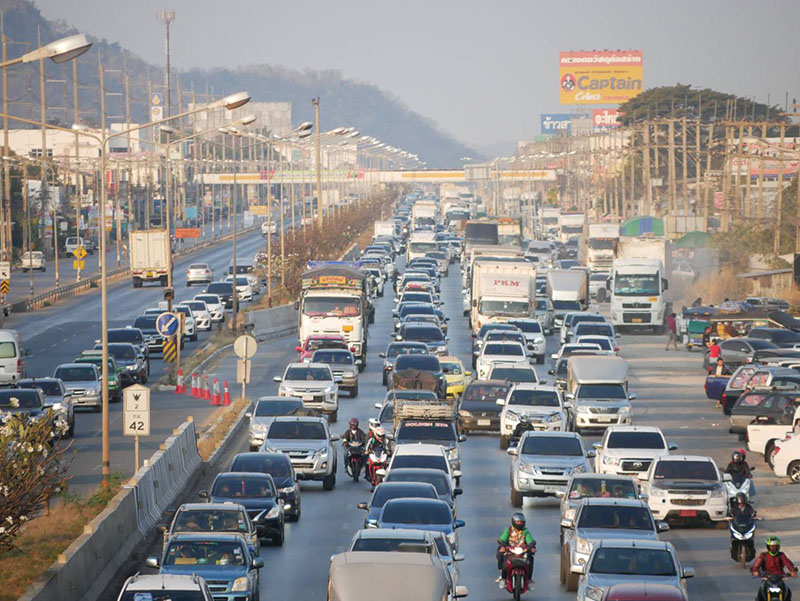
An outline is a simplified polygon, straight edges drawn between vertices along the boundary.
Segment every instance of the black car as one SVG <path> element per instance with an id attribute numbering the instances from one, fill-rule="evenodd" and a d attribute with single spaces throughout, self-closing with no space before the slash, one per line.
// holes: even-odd
<path id="1" fill-rule="evenodd" d="M 289 456 L 280 452 L 249 452 L 237 454 L 234 458 L 229 468 L 229 472 L 256 472 L 271 475 L 277 488 L 278 498 L 282 503 L 285 516 L 293 521 L 299 521 L 301 514 L 301 505 L 300 488 Z"/>
<path id="2" fill-rule="evenodd" d="M 4 416 L 18 416 L 32 421 L 40 419 L 45 415 L 47 410 L 45 394 L 40 388 L 32 388 L 28 389 L 16 388 L 0 390 L 0 423 L 2 423 Z"/>
<path id="3" fill-rule="evenodd" d="M 739 396 L 732 408 L 729 419 L 730 423 L 730 432 L 742 434 L 746 433 L 748 425 L 754 421 L 764 421 L 768 423 L 777 423 L 787 412 L 793 416 L 798 403 L 797 391 L 782 392 L 765 389 L 755 389 Z"/>
<path id="4" fill-rule="evenodd" d="M 232 282 L 213 282 L 206 288 L 205 293 L 218 295 L 223 304 L 226 309 L 231 309 L 233 305 L 233 286 Z"/>
<path id="5" fill-rule="evenodd" d="M 429 325 L 419 322 L 414 322 L 400 327 L 397 336 L 398 341 L 402 341 L 421 342 L 427 345 L 429 352 L 433 354 L 443 355 L 447 355 L 447 344 L 449 340 L 438 326 L 433 324 Z"/>
<path id="6" fill-rule="evenodd" d="M 144 334 L 140 329 L 130 326 L 123 328 L 116 328 L 107 330 L 108 343 L 132 343 L 147 362 L 149 356 L 149 351 Z M 100 343 L 96 339 L 95 343 Z"/>
<path id="7" fill-rule="evenodd" d="M 357 507 L 367 512 L 364 522 L 364 527 L 368 528 L 377 526 L 379 516 L 384 505 L 388 500 L 396 498 L 423 498 L 438 499 L 438 495 L 436 489 L 432 484 L 423 482 L 383 482 L 376 487 L 369 502 L 358 503 Z"/>
<path id="8" fill-rule="evenodd" d="M 108 353 L 115 358 L 118 365 L 123 370 L 120 375 L 121 386 L 125 387 L 133 383 L 146 384 L 149 378 L 149 363 L 139 351 L 138 347 L 130 343 L 120 343 L 109 343 L 108 348 Z M 95 344 L 94 350 L 102 350 L 102 344 Z"/>
<path id="9" fill-rule="evenodd" d="M 280 546 L 284 540 L 284 514 L 282 505 L 278 498 L 277 490 L 272 476 L 268 474 L 251 472 L 222 472 L 217 475 L 213 483 L 210 491 L 202 490 L 198 493 L 200 497 L 215 503 L 224 503 L 228 502 L 241 504 L 247 511 L 248 515 L 259 530 L 262 537 L 271 539 L 273 543 Z"/>
<path id="10" fill-rule="evenodd" d="M 134 321 L 133 327 L 140 330 L 144 336 L 147 347 L 149 353 L 159 353 L 163 352 L 163 347 L 164 339 L 157 330 L 156 325 L 156 321 L 159 315 L 153 314 L 141 315 Z"/>
<path id="11" fill-rule="evenodd" d="M 395 359 L 402 354 L 428 354 L 428 348 L 425 343 L 417 342 L 408 342 L 403 341 L 399 342 L 394 342 L 390 343 L 385 353 L 379 353 L 379 357 L 384 359 L 383 367 L 382 384 L 387 385 L 389 381 L 389 374 L 392 372 Z"/>
<path id="12" fill-rule="evenodd" d="M 432 375 L 436 381 L 435 388 L 429 388 L 434 391 L 440 399 L 445 399 L 447 385 L 445 375 L 438 358 L 434 355 L 410 354 L 403 355 L 399 355 L 395 361 L 393 377 L 393 388 L 408 388 L 403 381 L 408 379 L 406 375 L 415 374 L 414 380 L 419 384 L 419 372 L 426 372 Z M 420 388 L 421 386 L 415 385 L 414 388 Z"/>
<path id="13" fill-rule="evenodd" d="M 509 382 L 504 380 L 474 380 L 467 385 L 461 396 L 459 408 L 459 426 L 462 433 L 477 430 L 500 430 L 500 413 L 503 407 L 496 402 L 499 398 L 505 399 L 510 388 Z"/>
<path id="14" fill-rule="evenodd" d="M 444 501 L 448 504 L 455 515 L 456 511 L 455 504 L 455 497 L 462 494 L 462 489 L 458 488 L 453 488 L 450 476 L 442 470 L 430 468 L 393 468 L 385 476 L 383 483 L 404 482 L 419 482 L 432 484 L 436 490 L 438 498 Z"/>
<path id="15" fill-rule="evenodd" d="M 429 303 L 419 302 L 404 302 L 406 301 L 400 303 L 395 311 L 393 311 L 394 321 L 394 329 L 399 330 L 403 318 L 410 314 L 421 315 L 438 315 L 435 306 Z"/>
<path id="16" fill-rule="evenodd" d="M 793 348 L 800 344 L 800 333 L 791 330 L 780 328 L 772 328 L 761 327 L 754 328 L 748 333 L 748 337 L 767 340 L 781 348 Z"/>

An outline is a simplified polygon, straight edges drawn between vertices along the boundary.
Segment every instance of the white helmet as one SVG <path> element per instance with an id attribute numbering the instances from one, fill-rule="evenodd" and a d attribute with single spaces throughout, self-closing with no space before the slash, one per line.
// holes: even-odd
<path id="1" fill-rule="evenodd" d="M 369 428 L 374 430 L 380 426 L 380 423 L 379 419 L 373 417 L 368 419 Z"/>

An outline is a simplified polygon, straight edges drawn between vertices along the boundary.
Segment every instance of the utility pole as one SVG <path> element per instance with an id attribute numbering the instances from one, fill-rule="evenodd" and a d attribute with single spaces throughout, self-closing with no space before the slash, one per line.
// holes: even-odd
<path id="1" fill-rule="evenodd" d="M 47 149 L 46 126 L 47 122 L 46 115 L 46 91 L 45 68 L 44 58 L 39 60 L 40 74 L 40 120 L 42 124 L 41 131 L 41 165 L 40 214 L 44 223 L 47 212 L 48 191 L 47 186 Z M 55 229 L 56 227 L 55 212 L 58 207 L 54 207 L 53 231 L 54 235 L 53 239 L 55 259 L 55 280 L 56 288 L 59 284 L 58 249 L 56 245 Z M 41 37 L 39 32 L 38 42 L 41 47 Z"/>
<path id="2" fill-rule="evenodd" d="M 75 151 L 75 217 L 76 239 L 80 240 L 81 235 L 80 228 L 81 205 L 80 166 L 80 137 L 77 132 L 74 137 L 75 141 L 74 147 Z M 79 94 L 78 71 L 77 60 L 72 60 L 73 89 L 73 123 L 79 123 Z M 76 273 L 76 280 L 78 283 L 81 279 L 80 261 L 78 259 Z"/>
<path id="3" fill-rule="evenodd" d="M 780 254 L 782 218 L 782 200 L 783 178 L 783 152 L 781 151 L 778 156 L 779 157 L 778 168 L 778 181 L 776 201 L 776 223 L 774 245 L 774 255 Z M 785 129 L 785 124 L 781 122 L 780 129 L 780 148 L 784 149 Z"/>
<path id="4" fill-rule="evenodd" d="M 175 19 L 175 11 L 161 11 L 157 14 L 157 18 L 164 22 L 165 28 L 165 67 L 164 84 L 165 88 L 164 109 L 164 118 L 169 117 L 170 113 L 170 25 Z"/>
<path id="5" fill-rule="evenodd" d="M 10 241 L 6 239 L 6 235 L 10 228 L 11 204 L 11 198 L 10 165 L 9 161 L 4 161 L 4 192 L 2 214 L 4 223 L 0 229 L 0 250 L 3 260 L 11 261 L 11 246 Z M 2 69 L 3 114 L 8 115 L 8 98 L 7 69 Z M 3 155 L 10 155 L 9 140 L 9 121 L 8 117 L 4 117 L 4 134 Z M 3 30 L 2 37 L 2 59 L 5 63 L 7 59 L 7 39 Z M 22 185 L 23 189 L 27 189 L 27 181 L 23 178 Z M 32 251 L 30 240 L 28 246 L 25 250 Z M 2 20 L 0 20 L 0 28 L 2 25 Z"/>
<path id="6" fill-rule="evenodd" d="M 315 109 L 315 122 L 316 134 L 315 138 L 316 172 L 316 182 L 317 204 L 318 213 L 317 220 L 318 225 L 321 232 L 323 220 L 322 188 L 321 181 L 321 151 L 320 128 L 320 97 L 315 97 L 311 102 Z"/>
<path id="7" fill-rule="evenodd" d="M 101 59 L 101 55 L 98 51 L 98 61 L 100 92 L 100 118 L 102 135 L 106 136 L 106 108 L 105 101 L 106 97 L 105 90 L 105 71 Z M 102 219 L 99 218 L 98 226 L 98 230 L 100 230 L 99 223 L 106 224 L 106 208 L 107 195 L 101 193 L 98 200 L 100 205 L 98 215 L 102 215 Z M 104 191 L 108 190 L 107 174 L 103 169 L 100 174 L 98 190 L 99 193 L 99 186 L 103 186 Z M 99 259 L 102 265 L 105 265 L 107 257 L 105 252 L 101 252 Z M 98 232 L 98 237 L 101 236 L 106 240 L 105 226 L 102 231 Z M 117 256 L 119 259 L 119 247 L 117 243 Z M 105 152 L 106 148 L 101 148 L 101 152 Z"/>

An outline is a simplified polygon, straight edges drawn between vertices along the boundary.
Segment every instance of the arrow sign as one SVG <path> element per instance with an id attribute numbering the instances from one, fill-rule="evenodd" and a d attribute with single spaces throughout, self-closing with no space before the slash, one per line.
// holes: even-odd
<path id="1" fill-rule="evenodd" d="M 156 320 L 156 329 L 160 335 L 166 338 L 171 338 L 177 333 L 180 322 L 178 317 L 175 313 L 165 312 L 160 314 Z"/>

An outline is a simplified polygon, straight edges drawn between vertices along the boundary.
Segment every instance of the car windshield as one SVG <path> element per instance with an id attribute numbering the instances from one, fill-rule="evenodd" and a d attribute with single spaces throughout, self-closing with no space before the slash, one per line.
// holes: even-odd
<path id="1" fill-rule="evenodd" d="M 578 387 L 577 398 L 582 399 L 607 399 L 622 400 L 627 398 L 625 390 L 623 386 L 618 384 L 585 384 Z"/>
<path id="2" fill-rule="evenodd" d="M 410 327 L 405 327 L 402 333 L 403 338 L 411 340 L 426 342 L 438 342 L 444 340 L 444 336 L 441 330 L 437 327 L 408 326 Z"/>
<path id="3" fill-rule="evenodd" d="M 195 590 L 183 590 L 167 589 L 147 590 L 139 588 L 135 590 L 127 590 L 123 591 L 119 601 L 205 601 L 205 597 L 203 593 L 199 588 Z"/>
<path id="4" fill-rule="evenodd" d="M 258 498 L 274 496 L 276 495 L 272 479 L 268 476 L 256 476 L 239 474 L 219 475 L 212 486 L 211 497 L 226 498 Z"/>
<path id="5" fill-rule="evenodd" d="M 245 514 L 240 510 L 204 509 L 188 509 L 177 512 L 171 532 L 207 532 L 211 531 L 232 532 L 246 532 L 248 528 Z"/>
<path id="6" fill-rule="evenodd" d="M 589 573 L 643 576 L 676 576 L 676 570 L 672 555 L 666 549 L 647 549 L 631 547 L 620 548 L 610 547 L 602 547 L 595 553 Z"/>
<path id="7" fill-rule="evenodd" d="M 584 453 L 580 441 L 576 438 L 572 437 L 554 436 L 530 436 L 526 438 L 520 454 L 529 455 L 572 456 L 583 456 Z"/>
<path id="8" fill-rule="evenodd" d="M 134 327 L 144 331 L 155 331 L 156 329 L 155 323 L 158 316 L 157 314 L 151 314 L 149 315 L 143 315 L 136 318 L 133 325 Z"/>
<path id="9" fill-rule="evenodd" d="M 606 443 L 606 448 L 623 448 L 646 449 L 665 449 L 665 444 L 662 435 L 658 432 L 619 431 L 614 431 L 610 433 Z"/>
<path id="10" fill-rule="evenodd" d="M 61 384 L 53 379 L 48 381 L 22 381 L 18 383 L 18 387 L 26 389 L 40 389 L 46 396 L 62 396 L 62 391 Z"/>
<path id="11" fill-rule="evenodd" d="M 0 409 L 4 410 L 25 409 L 42 409 L 42 401 L 38 393 L 34 390 L 29 390 L 13 389 L 11 390 L 4 390 L 0 391 Z"/>
<path id="12" fill-rule="evenodd" d="M 748 342 L 754 350 L 772 349 L 779 348 L 774 343 L 768 340 L 758 339 L 749 339 Z"/>
<path id="13" fill-rule="evenodd" d="M 397 443 L 430 442 L 438 442 L 455 443 L 457 439 L 454 424 L 450 422 L 417 421 L 413 422 L 406 421 L 401 424 L 396 434 Z"/>
<path id="14" fill-rule="evenodd" d="M 408 483 L 403 486 L 387 486 L 385 487 L 380 485 L 376 488 L 370 501 L 371 508 L 380 508 L 388 501 L 394 498 L 436 498 L 434 489 L 429 485 L 425 483 Z"/>
<path id="15" fill-rule="evenodd" d="M 484 346 L 482 355 L 494 355 L 517 356 L 524 356 L 525 352 L 520 344 L 489 343 Z"/>
<path id="16" fill-rule="evenodd" d="M 402 302 L 413 302 L 432 303 L 433 300 L 430 294 L 426 292 L 404 292 L 402 296 Z"/>
<path id="17" fill-rule="evenodd" d="M 610 479 L 612 480 L 589 478 L 574 478 L 568 496 L 569 499 L 592 498 L 601 497 L 605 498 L 609 497 L 616 498 L 635 498 L 637 496 L 633 480 L 629 478 L 621 479 Z"/>
<path id="18" fill-rule="evenodd" d="M 395 363 L 395 371 L 401 371 L 408 369 L 414 369 L 422 371 L 427 371 L 438 372 L 441 368 L 438 358 L 432 355 L 420 355 L 403 355 L 398 357 Z"/>
<path id="19" fill-rule="evenodd" d="M 387 502 L 381 514 L 381 521 L 385 523 L 417 524 L 424 525 L 441 525 L 452 524 L 453 519 L 451 509 L 444 503 L 418 503 L 411 501 L 396 500 Z"/>
<path id="20" fill-rule="evenodd" d="M 163 564 L 176 566 L 185 565 L 241 566 L 245 565 L 246 554 L 241 541 L 194 541 L 176 540 L 169 545 L 165 554 Z"/>
<path id="21" fill-rule="evenodd" d="M 232 295 L 233 287 L 232 282 L 216 282 L 209 285 L 206 292 L 217 294 Z"/>
<path id="22" fill-rule="evenodd" d="M 512 392 L 508 401 L 508 405 L 540 406 L 545 407 L 560 407 L 558 395 L 554 390 L 541 390 L 517 389 Z"/>
<path id="23" fill-rule="evenodd" d="M 557 311 L 572 311 L 581 309 L 580 303 L 578 301 L 556 300 L 552 300 L 553 308 Z"/>
<path id="24" fill-rule="evenodd" d="M 488 377 L 490 379 L 508 380 L 508 381 L 516 383 L 537 383 L 537 378 L 534 370 L 526 367 L 493 367 Z"/>
<path id="25" fill-rule="evenodd" d="M 288 477 L 292 474 L 288 462 L 285 456 L 273 456 L 269 454 L 258 453 L 258 454 L 241 455 L 234 458 L 229 471 L 234 472 L 253 472 L 269 474 L 275 477 Z"/>
<path id="26" fill-rule="evenodd" d="M 654 479 L 659 480 L 665 479 L 670 480 L 676 479 L 683 480 L 700 480 L 717 481 L 719 476 L 715 467 L 710 461 L 686 460 L 677 461 L 675 460 L 664 460 L 658 462 L 654 470 L 653 475 Z"/>
<path id="27" fill-rule="evenodd" d="M 508 391 L 508 386 L 500 384 L 489 384 L 475 383 L 468 386 L 462 395 L 461 401 L 488 401 L 493 402 L 500 398 L 505 398 Z"/>
<path id="28" fill-rule="evenodd" d="M 271 424 L 267 438 L 273 439 L 296 440 L 326 440 L 326 435 L 325 428 L 320 422 L 288 421 L 276 421 Z"/>
<path id="29" fill-rule="evenodd" d="M 205 302 L 207 304 L 215 305 L 220 304 L 220 300 L 218 296 L 214 295 L 197 295 L 196 300 Z"/>
<path id="30" fill-rule="evenodd" d="M 412 455 L 398 455 L 394 457 L 392 464 L 392 468 L 409 468 L 436 469 L 447 473 L 447 461 L 443 455 Z"/>
<path id="31" fill-rule="evenodd" d="M 582 508 L 577 526 L 579 528 L 627 529 L 653 531 L 654 527 L 649 509 L 643 506 L 626 506 L 591 504 L 587 504 Z"/>
<path id="32" fill-rule="evenodd" d="M 314 296 L 306 296 L 303 302 L 303 313 L 311 317 L 320 316 L 337 316 L 354 317 L 361 315 L 360 302 L 359 297 L 336 297 Z"/>
<path id="33" fill-rule="evenodd" d="M 618 296 L 657 296 L 660 292 L 660 287 L 659 276 L 656 274 L 623 274 L 617 273 L 614 279 L 614 294 Z"/>
<path id="34" fill-rule="evenodd" d="M 109 351 L 116 359 L 135 360 L 137 355 L 134 347 L 129 344 L 109 344 Z"/>
<path id="35" fill-rule="evenodd" d="M 284 376 L 284 381 L 327 381 L 332 380 L 331 374 L 329 368 L 317 367 L 295 366 L 287 368 L 286 372 Z"/>
<path id="36" fill-rule="evenodd" d="M 349 351 L 319 350 L 314 353 L 312 357 L 312 362 L 340 365 L 354 365 L 354 359 L 352 355 Z"/>
<path id="37" fill-rule="evenodd" d="M 60 378 L 63 382 L 78 381 L 92 381 L 96 380 L 95 369 L 89 366 L 83 367 L 73 366 L 75 367 L 60 367 L 56 369 L 54 376 L 56 378 Z"/>
<path id="38" fill-rule="evenodd" d="M 398 312 L 400 317 L 404 317 L 410 314 L 421 314 L 435 315 L 435 312 L 433 306 L 429 304 L 415 304 L 413 305 L 402 305 Z"/>
<path id="39" fill-rule="evenodd" d="M 757 368 L 751 367 L 741 367 L 731 379 L 728 387 L 731 389 L 742 389 L 744 385 L 748 380 L 755 372 Z"/>
<path id="40" fill-rule="evenodd" d="M 257 402 L 254 413 L 255 417 L 271 417 L 283 415 L 290 415 L 295 411 L 303 408 L 302 402 L 297 400 L 271 400 L 267 401 L 261 401 Z"/>
<path id="41" fill-rule="evenodd" d="M 506 300 L 481 300 L 479 307 L 479 312 L 483 315 L 514 316 L 528 316 L 530 313 L 528 301 L 520 300 Z"/>
<path id="42" fill-rule="evenodd" d="M 514 322 L 509 322 L 519 328 L 522 332 L 529 333 L 541 333 L 542 329 L 540 323 L 536 321 L 516 321 Z"/>
<path id="43" fill-rule="evenodd" d="M 484 338 L 484 342 L 495 341 L 514 341 L 522 343 L 526 342 L 522 334 L 516 332 L 500 330 L 501 331 L 489 331 Z"/>
<path id="44" fill-rule="evenodd" d="M 536 310 L 539 311 L 547 311 L 548 309 L 548 305 L 546 300 L 540 299 L 536 301 Z"/>
<path id="45" fill-rule="evenodd" d="M 124 329 L 108 330 L 108 342 L 111 343 L 117 342 L 134 343 L 140 343 L 143 339 L 141 332 L 133 328 L 128 329 Z"/>
<path id="46" fill-rule="evenodd" d="M 442 368 L 447 374 L 452 375 L 461 375 L 462 371 L 461 366 L 459 362 L 441 361 L 440 364 Z"/>

